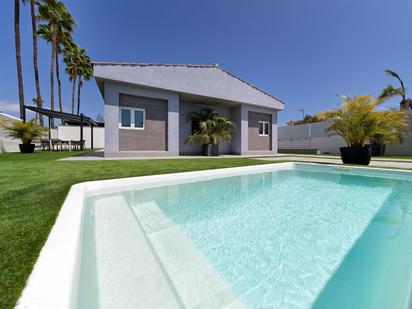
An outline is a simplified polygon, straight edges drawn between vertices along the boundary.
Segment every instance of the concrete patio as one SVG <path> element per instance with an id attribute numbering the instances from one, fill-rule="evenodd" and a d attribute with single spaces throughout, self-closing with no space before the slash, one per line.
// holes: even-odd
<path id="1" fill-rule="evenodd" d="M 260 160 L 275 161 L 285 161 L 304 162 L 330 164 L 343 164 L 339 156 L 311 155 L 279 154 L 277 155 L 262 155 L 258 156 L 248 155 L 242 157 L 255 158 Z M 192 156 L 184 156 L 162 157 L 156 158 L 152 156 L 144 157 L 120 157 L 116 158 L 110 157 L 104 157 L 104 149 L 62 159 L 60 160 L 67 161 L 101 160 L 133 160 L 166 159 L 174 159 L 213 158 L 217 159 L 220 158 L 231 158 L 240 157 L 237 155 L 222 155 L 218 157 Z M 374 157 L 369 166 L 376 167 L 402 169 L 412 169 L 412 159 L 385 158 L 385 157 L 380 158 Z"/>

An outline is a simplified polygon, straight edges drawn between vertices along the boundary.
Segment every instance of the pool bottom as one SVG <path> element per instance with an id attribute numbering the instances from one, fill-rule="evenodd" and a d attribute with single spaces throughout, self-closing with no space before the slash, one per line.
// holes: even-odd
<path id="1" fill-rule="evenodd" d="M 410 286 L 410 263 L 406 257 L 412 254 L 407 248 L 398 248 L 406 238 L 411 236 L 409 182 L 404 180 L 357 176 L 332 172 L 290 170 L 226 178 L 200 182 L 125 192 L 120 194 L 143 229 L 161 265 L 166 264 L 171 269 L 184 262 L 185 248 L 190 247 L 220 279 L 226 289 L 247 307 L 273 306 L 277 308 L 331 308 L 359 307 L 364 308 L 384 308 L 395 304 L 395 308 L 404 308 L 408 300 L 408 290 Z M 196 290 L 207 282 L 193 260 L 189 259 L 192 277 L 176 276 L 181 270 L 166 271 L 167 278 L 186 307 L 190 307 L 194 300 L 189 300 Z M 173 230 L 184 236 L 185 241 L 175 241 Z M 396 284 L 386 287 L 385 280 L 395 280 Z M 398 267 L 391 265 L 392 261 L 397 261 Z M 188 295 L 181 297 L 182 289 Z M 116 203 L 110 203 L 114 208 Z"/>

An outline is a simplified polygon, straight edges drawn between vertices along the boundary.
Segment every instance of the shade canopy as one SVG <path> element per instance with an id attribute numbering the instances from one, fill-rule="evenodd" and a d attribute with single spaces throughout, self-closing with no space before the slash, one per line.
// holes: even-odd
<path id="1" fill-rule="evenodd" d="M 73 124 L 75 123 L 79 125 L 82 121 L 84 125 L 85 124 L 93 126 L 98 126 L 98 124 L 92 118 L 82 115 L 76 115 L 68 113 L 51 110 L 32 106 L 27 106 L 27 104 L 24 108 L 32 111 L 49 117 L 49 118 L 53 118 L 60 119 L 64 121 L 68 121 Z"/>
<path id="2" fill-rule="evenodd" d="M 49 119 L 53 118 L 60 119 L 64 122 L 69 122 L 72 124 L 80 124 L 80 149 L 83 150 L 83 127 L 85 124 L 91 126 L 91 149 L 93 149 L 93 138 L 94 140 L 93 127 L 99 124 L 91 118 L 83 115 L 83 114 L 78 115 L 62 112 L 31 106 L 24 105 L 24 111 L 27 109 L 42 115 L 49 117 Z M 50 120 L 49 122 L 49 143 L 51 143 L 51 135 L 51 131 Z M 24 122 L 25 120 L 25 111 L 24 113 Z M 51 144 L 50 145 L 49 150 L 51 150 Z"/>

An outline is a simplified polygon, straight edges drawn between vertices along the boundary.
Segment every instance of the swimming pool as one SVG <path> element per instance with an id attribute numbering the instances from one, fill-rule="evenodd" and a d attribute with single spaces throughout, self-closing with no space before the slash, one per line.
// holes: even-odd
<path id="1" fill-rule="evenodd" d="M 74 188 L 65 204 L 20 301 L 20 305 L 42 299 L 42 289 L 53 289 L 67 308 L 134 308 L 138 307 L 191 308 L 199 307 L 208 308 L 408 308 L 412 283 L 412 178 L 410 172 L 291 163 L 268 165 L 145 177 L 130 179 L 87 183 Z M 68 225 L 76 231 L 70 239 L 61 239 Z M 56 287 L 56 281 L 67 280 Z M 51 304 L 49 291 L 47 304 Z M 70 245 L 60 244 L 66 240 Z"/>

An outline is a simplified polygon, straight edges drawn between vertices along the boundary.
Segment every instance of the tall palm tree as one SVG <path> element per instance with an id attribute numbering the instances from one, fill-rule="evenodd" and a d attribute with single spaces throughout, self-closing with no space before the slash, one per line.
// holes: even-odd
<path id="1" fill-rule="evenodd" d="M 77 98 L 78 102 L 77 107 L 77 113 L 79 116 L 80 112 L 81 91 L 81 88 L 83 84 L 83 82 L 82 78 L 85 80 L 89 80 L 92 78 L 93 74 L 93 65 L 92 65 L 90 57 L 86 54 L 86 50 L 84 49 L 80 49 L 84 51 L 84 53 L 81 57 L 78 74 L 78 91 Z"/>
<path id="2" fill-rule="evenodd" d="M 389 99 L 396 96 L 400 96 L 402 99 L 400 103 L 400 107 L 401 109 L 405 109 L 412 108 L 412 100 L 407 98 L 407 91 L 402 80 L 399 75 L 395 72 L 390 70 L 385 70 L 386 73 L 391 76 L 395 78 L 399 81 L 401 87 L 395 88 L 390 84 L 382 91 L 379 97 L 381 99 Z"/>
<path id="3" fill-rule="evenodd" d="M 78 50 L 78 46 L 74 44 L 72 45 L 68 45 L 64 50 L 64 56 L 63 60 L 66 66 L 66 72 L 69 76 L 69 79 L 72 84 L 72 97 L 71 104 L 72 108 L 71 109 L 73 115 L 74 113 L 74 103 L 75 95 L 74 93 L 76 85 L 77 73 L 78 64 L 76 60 L 77 58 Z"/>
<path id="4" fill-rule="evenodd" d="M 61 91 L 61 85 L 59 65 L 59 56 L 64 50 L 63 46 L 65 46 L 69 41 L 72 42 L 72 36 L 73 28 L 76 24 L 74 19 L 67 10 L 63 15 L 63 19 L 58 23 L 58 27 L 56 45 L 57 43 L 56 52 L 56 77 L 58 82 L 58 86 L 59 106 L 61 113 L 63 110 Z"/>
<path id="5" fill-rule="evenodd" d="M 64 61 L 66 65 L 66 71 L 72 84 L 72 88 L 71 109 L 71 113 L 74 114 L 75 110 L 75 89 L 78 73 L 79 75 L 79 64 L 81 59 L 81 55 L 82 51 L 78 45 L 71 41 L 72 42 L 67 42 L 66 46 L 64 50 Z"/>
<path id="6" fill-rule="evenodd" d="M 50 108 L 54 111 L 54 76 L 55 66 L 56 60 L 58 63 L 59 41 L 63 32 L 71 33 L 73 29 L 74 24 L 74 20 L 71 16 L 66 7 L 62 2 L 55 0 L 42 0 L 37 2 L 39 11 L 39 20 L 45 21 L 47 22 L 46 26 L 41 25 L 39 28 L 39 31 L 46 30 L 47 26 L 49 32 L 52 49 L 50 71 L 50 86 L 51 90 L 50 101 Z M 62 110 L 61 98 L 60 100 L 60 109 Z M 51 126 L 55 125 L 52 121 Z"/>
<path id="7" fill-rule="evenodd" d="M 39 77 L 38 60 L 38 41 L 37 36 L 38 38 L 37 27 L 37 18 L 35 10 L 36 5 L 35 0 L 30 0 L 30 7 L 31 17 L 32 29 L 33 51 L 33 59 L 34 73 L 36 89 L 36 96 L 33 100 L 37 107 L 42 108 L 43 101 L 41 97 L 40 81 Z M 43 126 L 43 116 L 39 114 L 39 121 L 41 126 Z M 22 0 L 25 4 L 28 0 Z"/>
<path id="8" fill-rule="evenodd" d="M 19 96 L 20 114 L 20 118 L 23 119 L 25 118 L 24 107 L 25 102 L 24 101 L 24 91 L 23 84 L 22 65 L 21 61 L 20 40 L 20 0 L 14 0 L 14 20 L 15 42 L 16 64 L 17 65 L 18 87 Z"/>

